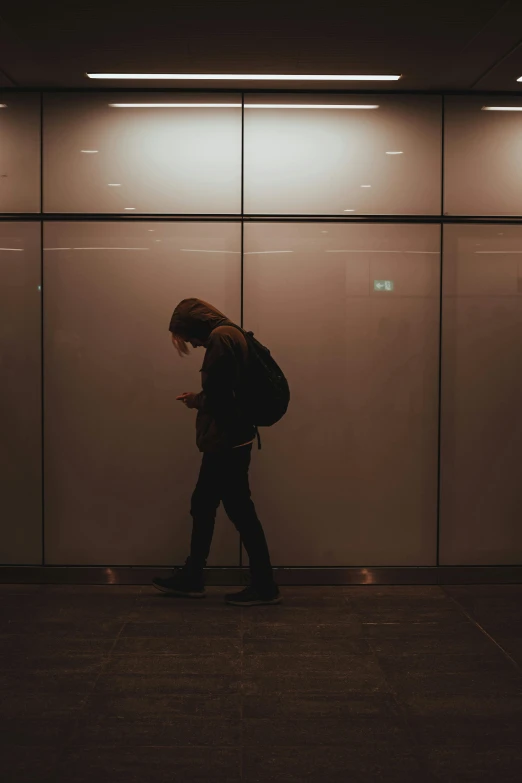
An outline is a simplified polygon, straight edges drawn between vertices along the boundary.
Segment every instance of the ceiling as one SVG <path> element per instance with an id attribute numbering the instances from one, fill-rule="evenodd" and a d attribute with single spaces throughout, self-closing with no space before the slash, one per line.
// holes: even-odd
<path id="1" fill-rule="evenodd" d="M 0 9 L 0 87 L 57 87 L 98 89 L 102 86 L 145 87 L 195 87 L 195 82 L 103 82 L 86 78 L 85 71 L 104 72 L 249 73 L 335 74 L 350 73 L 402 73 L 400 82 L 346 83 L 341 89 L 434 90 L 522 91 L 522 84 L 515 80 L 522 75 L 522 0 L 400 0 L 324 0 L 311 6 L 282 0 L 185 0 L 169 3 L 103 0 L 46 0 L 28 0 Z M 197 83 L 198 87 L 274 87 L 274 82 Z M 336 88 L 335 83 L 276 83 L 277 88 Z"/>

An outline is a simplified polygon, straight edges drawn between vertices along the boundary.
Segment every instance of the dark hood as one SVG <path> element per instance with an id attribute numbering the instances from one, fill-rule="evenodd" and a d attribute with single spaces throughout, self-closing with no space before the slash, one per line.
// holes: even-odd
<path id="1" fill-rule="evenodd" d="M 193 337 L 199 339 L 207 339 L 211 332 L 218 326 L 231 321 L 224 314 L 212 305 L 203 300 L 195 298 L 189 298 L 181 301 L 176 307 L 172 316 L 169 327 L 169 331 L 179 333 L 182 338 Z"/>

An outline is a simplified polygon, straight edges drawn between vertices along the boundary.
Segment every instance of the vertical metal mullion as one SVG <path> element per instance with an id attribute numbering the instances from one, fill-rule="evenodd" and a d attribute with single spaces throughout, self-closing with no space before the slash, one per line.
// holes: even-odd
<path id="1" fill-rule="evenodd" d="M 241 131 L 241 257 L 241 282 L 240 295 L 241 307 L 240 324 L 243 329 L 243 316 L 244 294 L 244 112 L 245 94 L 243 90 L 241 94 L 242 98 Z M 239 567 L 242 568 L 242 540 L 240 533 L 239 542 Z"/>
<path id="2" fill-rule="evenodd" d="M 438 427 L 437 450 L 437 508 L 436 523 L 437 527 L 436 534 L 436 566 L 439 567 L 440 563 L 440 508 L 441 486 L 441 416 L 442 394 L 442 345 L 443 291 L 443 268 L 444 260 L 443 255 L 444 233 L 444 224 L 443 220 L 444 212 L 444 181 L 445 151 L 444 147 L 445 135 L 445 103 L 444 94 L 441 97 L 441 211 L 440 234 L 440 250 L 439 261 L 440 265 L 439 296 L 439 357 L 438 380 Z"/>
<path id="3" fill-rule="evenodd" d="M 42 565 L 45 566 L 45 468 L 44 462 L 45 444 L 44 395 L 44 232 L 43 209 L 43 120 L 44 102 L 43 93 L 40 91 L 40 291 L 41 341 L 40 348 L 41 352 L 40 356 L 41 364 L 41 495 L 42 553 Z"/>

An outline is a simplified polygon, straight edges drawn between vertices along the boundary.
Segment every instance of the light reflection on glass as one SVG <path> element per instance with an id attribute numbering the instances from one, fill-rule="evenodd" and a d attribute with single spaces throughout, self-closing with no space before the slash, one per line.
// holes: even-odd
<path id="1" fill-rule="evenodd" d="M 240 254 L 240 251 L 219 250 L 197 249 L 192 249 L 180 248 L 180 252 L 187 252 L 210 253 L 227 253 Z M 155 241 L 160 241 L 159 239 Z"/>

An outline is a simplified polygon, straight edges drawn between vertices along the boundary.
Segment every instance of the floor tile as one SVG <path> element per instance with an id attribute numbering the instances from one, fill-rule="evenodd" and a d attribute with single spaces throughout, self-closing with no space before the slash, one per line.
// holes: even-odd
<path id="1" fill-rule="evenodd" d="M 103 673 L 97 680 L 92 690 L 92 694 L 124 695 L 148 698 L 154 696 L 172 695 L 202 697 L 211 694 L 217 696 L 238 693 L 240 689 L 240 676 L 209 675 L 205 673 L 189 674 L 180 674 L 172 670 L 171 672 L 161 675 L 130 674 L 122 675 L 112 673 Z"/>
<path id="2" fill-rule="evenodd" d="M 445 627 L 442 631 L 438 624 L 421 624 L 409 628 L 400 623 L 396 625 L 374 626 L 368 627 L 365 637 L 371 649 L 377 653 L 396 655 L 420 653 L 443 654 L 473 653 L 488 654 L 495 652 L 495 643 L 474 624 L 465 624 L 449 629 Z"/>
<path id="3" fill-rule="evenodd" d="M 8 719 L 3 719 L 0 734 L 0 757 L 4 746 L 11 745 L 32 747 L 34 745 L 46 746 L 60 749 L 64 747 L 74 734 L 76 724 L 81 714 L 81 709 L 71 710 L 57 708 L 53 709 L 46 708 L 40 714 L 28 713 L 11 713 Z"/>
<path id="4" fill-rule="evenodd" d="M 291 680 L 287 685 L 280 681 L 276 685 L 268 677 L 245 681 L 242 687 L 243 701 L 243 718 L 262 718 L 269 719 L 277 717 L 305 718 L 318 720 L 324 717 L 346 720 L 362 717 L 399 719 L 401 714 L 394 697 L 386 691 L 353 691 L 340 689 L 336 691 L 326 692 L 319 682 L 305 689 L 294 690 L 295 680 Z"/>
<path id="5" fill-rule="evenodd" d="M 325 781 L 350 781 L 350 783 L 409 783 L 432 783 L 433 779 L 426 768 L 409 748 L 400 746 L 393 742 L 375 744 L 369 743 L 327 746 L 261 747 L 249 746 L 244 748 L 243 757 L 243 783 L 304 783 L 325 783 Z"/>
<path id="6" fill-rule="evenodd" d="M 128 712 L 101 714 L 88 708 L 76 725 L 71 741 L 77 747 L 88 745 L 124 747 L 143 746 L 200 746 L 231 747 L 239 746 L 241 737 L 241 720 L 238 714 L 234 719 L 222 716 L 214 717 L 205 717 L 198 715 L 173 715 L 163 712 Z"/>
<path id="7" fill-rule="evenodd" d="M 297 645 L 300 655 L 323 655 L 338 654 L 367 656 L 372 653 L 368 643 L 365 639 L 353 638 L 301 638 L 294 634 L 285 637 L 284 633 L 278 634 L 274 633 L 266 636 L 253 635 L 245 632 L 243 643 L 244 656 L 264 653 L 293 655 Z"/>
<path id="8" fill-rule="evenodd" d="M 321 676 L 325 676 L 342 681 L 353 683 L 354 687 L 378 686 L 383 681 L 383 673 L 376 659 L 372 656 L 328 654 L 328 655 L 276 654 L 252 654 L 244 656 L 242 672 L 244 677 L 257 677 L 271 675 L 276 675 L 281 677 L 288 676 L 303 678 Z"/>
<path id="9" fill-rule="evenodd" d="M 508 783 L 519 783 L 521 775 L 522 763 L 522 750 L 511 745 L 505 746 L 497 744 L 493 746 L 486 745 L 480 748 L 473 747 L 467 748 L 451 746 L 433 748 L 426 751 L 425 756 L 429 763 L 436 780 L 446 783 Z"/>
<path id="10" fill-rule="evenodd" d="M 100 636 L 54 635 L 50 633 L 33 635 L 27 633 L 12 635 L 0 635 L 0 657 L 9 657 L 14 660 L 24 659 L 37 656 L 42 658 L 67 654 L 80 655 L 93 655 L 108 654 L 114 643 L 112 636 Z"/>
<path id="11" fill-rule="evenodd" d="M 404 722 L 395 717 L 370 716 L 366 715 L 330 716 L 322 715 L 320 719 L 298 717 L 291 714 L 269 718 L 244 718 L 243 741 L 245 748 L 253 745 L 271 748 L 278 746 L 310 746 L 359 745 L 365 743 L 377 745 L 387 742 L 405 745 L 411 742 L 411 733 Z"/>
<path id="12" fill-rule="evenodd" d="M 234 634 L 229 638 L 216 636 L 212 637 L 205 637 L 202 633 L 196 636 L 181 633 L 175 636 L 151 636 L 119 637 L 112 651 L 112 655 L 149 655 L 153 656 L 161 654 L 180 655 L 231 655 L 240 656 L 242 644 L 239 634 Z"/>
<path id="13" fill-rule="evenodd" d="M 141 746 L 127 747 L 79 747 L 71 746 L 60 761 L 56 777 L 52 783 L 89 783 L 110 781 L 110 783 L 176 783 L 183 780 L 192 783 L 241 783 L 241 749 L 229 747 L 223 748 L 210 746 L 178 747 L 145 747 Z"/>
<path id="14" fill-rule="evenodd" d="M 86 699 L 85 712 L 92 712 L 102 715 L 115 715 L 133 719 L 144 714 L 162 715 L 168 718 L 187 716 L 213 718 L 222 717 L 237 720 L 241 716 L 242 702 L 242 696 L 239 686 L 234 689 L 225 689 L 209 688 L 203 693 L 193 693 L 187 686 L 181 693 L 161 694 L 152 695 L 148 693 L 134 692 L 130 695 L 126 692 L 105 692 L 97 691 L 90 694 Z"/>
<path id="15" fill-rule="evenodd" d="M 53 774 L 63 750 L 57 747 L 43 746 L 32 746 L 29 753 L 26 745 L 16 746 L 9 743 L 0 747 L 1 761 L 1 769 L 2 779 L 7 783 L 52 783 L 54 778 Z"/>
<path id="16" fill-rule="evenodd" d="M 231 655 L 187 655 L 183 654 L 175 655 L 146 655 L 113 656 L 109 662 L 104 672 L 107 676 L 140 675 L 151 677 L 162 677 L 188 675 L 201 676 L 239 675 L 241 668 L 240 656 L 235 654 Z"/>

